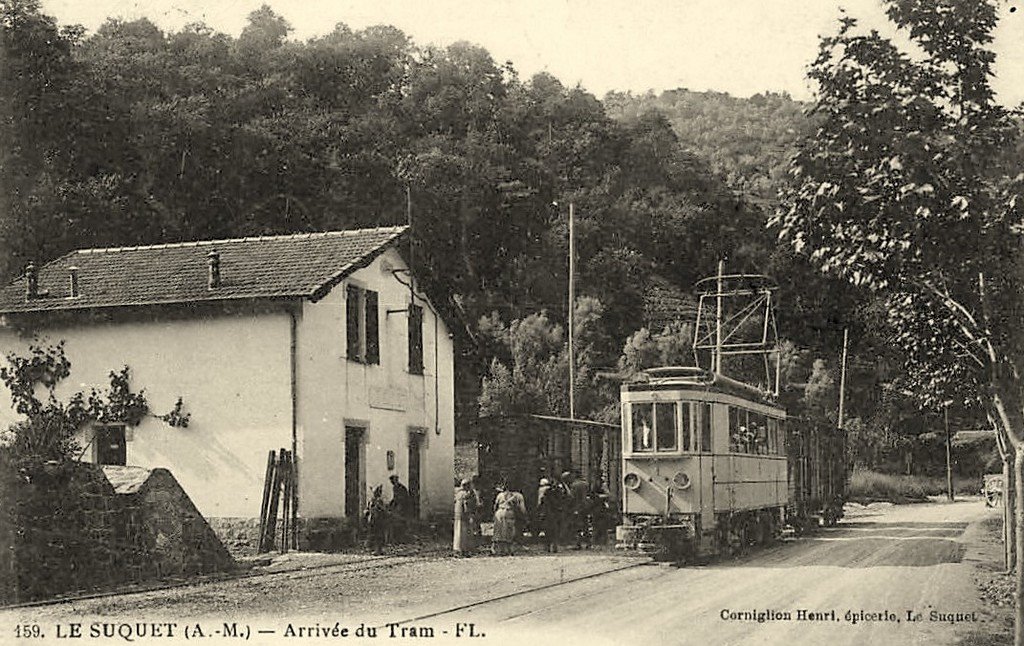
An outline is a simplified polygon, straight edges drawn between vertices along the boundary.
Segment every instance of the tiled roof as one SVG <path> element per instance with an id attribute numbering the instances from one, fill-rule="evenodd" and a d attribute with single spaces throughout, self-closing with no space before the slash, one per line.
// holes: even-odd
<path id="1" fill-rule="evenodd" d="M 38 269 L 38 292 L 46 295 L 26 300 L 26 277 L 22 275 L 0 291 L 0 313 L 5 313 L 279 297 L 318 297 L 344 277 L 367 264 L 403 234 L 407 226 L 371 229 L 191 242 L 145 246 L 76 250 Z M 208 254 L 214 251 L 219 254 L 221 284 L 214 289 L 208 286 Z M 79 296 L 71 298 L 70 270 L 73 266 L 78 269 Z"/>

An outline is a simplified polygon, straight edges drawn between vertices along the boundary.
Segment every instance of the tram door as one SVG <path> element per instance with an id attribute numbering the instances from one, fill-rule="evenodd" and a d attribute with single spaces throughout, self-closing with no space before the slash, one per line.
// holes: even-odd
<path id="1" fill-rule="evenodd" d="M 712 403 L 701 402 L 698 407 L 698 424 L 700 431 L 699 443 L 700 459 L 700 495 L 701 525 L 705 530 L 714 527 L 714 460 Z"/>

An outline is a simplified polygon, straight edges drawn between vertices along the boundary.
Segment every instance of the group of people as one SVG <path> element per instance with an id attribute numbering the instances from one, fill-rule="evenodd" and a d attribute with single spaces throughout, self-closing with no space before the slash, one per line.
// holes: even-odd
<path id="1" fill-rule="evenodd" d="M 368 545 L 374 554 L 382 554 L 384 545 L 403 541 L 409 524 L 415 513 L 413 500 L 408 488 L 403 485 L 397 475 L 392 475 L 388 478 L 392 486 L 392 499 L 386 503 L 383 498 L 383 485 L 376 486 L 373 490 L 364 512 L 364 520 Z"/>
<path id="2" fill-rule="evenodd" d="M 575 542 L 575 548 L 590 547 L 595 533 L 603 534 L 602 512 L 607 499 L 593 493 L 584 479 L 567 470 L 557 478 L 540 478 L 535 507 L 532 516 L 528 513 L 524 494 L 510 490 L 506 482 L 499 482 L 495 487 L 492 553 L 499 555 L 510 555 L 520 535 L 529 527 L 535 537 L 540 537 L 548 552 L 557 552 L 559 545 L 567 540 Z M 467 556 L 474 551 L 481 535 L 480 525 L 484 504 L 476 477 L 462 480 L 455 493 L 453 549 L 457 555 Z"/>

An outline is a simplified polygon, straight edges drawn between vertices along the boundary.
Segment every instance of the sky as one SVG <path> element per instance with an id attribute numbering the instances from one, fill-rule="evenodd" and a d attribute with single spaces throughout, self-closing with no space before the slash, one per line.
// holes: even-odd
<path id="1" fill-rule="evenodd" d="M 891 35 L 878 0 L 508 0 L 42 0 L 43 10 L 63 24 L 80 24 L 93 31 L 109 17 L 128 19 L 147 17 L 163 29 L 174 31 L 189 23 L 202 21 L 216 30 L 237 36 L 246 23 L 246 15 L 266 3 L 293 25 L 292 37 L 301 40 L 330 32 L 338 21 L 356 29 L 382 23 L 396 26 L 421 45 L 468 41 L 484 46 L 498 63 L 510 60 L 523 79 L 545 70 L 569 86 L 578 84 L 599 97 L 612 90 L 639 93 L 681 88 L 699 91 L 712 90 L 743 97 L 766 91 L 785 92 L 798 99 L 811 99 L 813 89 L 804 76 L 816 53 L 818 36 L 835 33 L 841 5 L 863 25 Z M 994 47 L 998 57 L 994 85 L 1001 102 L 1012 106 L 1024 101 L 1024 0 L 1018 12 L 1014 0 L 1005 0 Z"/>

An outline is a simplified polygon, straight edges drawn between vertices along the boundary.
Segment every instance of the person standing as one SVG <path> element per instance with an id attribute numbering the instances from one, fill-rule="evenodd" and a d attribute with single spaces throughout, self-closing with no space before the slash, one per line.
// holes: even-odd
<path id="1" fill-rule="evenodd" d="M 389 504 L 389 511 L 391 512 L 393 523 L 393 538 L 396 542 L 400 542 L 404 539 L 408 523 L 411 519 L 413 510 L 412 499 L 410 492 L 401 482 L 397 475 L 388 476 L 392 486 L 392 498 Z"/>
<path id="2" fill-rule="evenodd" d="M 561 474 L 556 483 L 560 496 L 562 512 L 561 517 L 560 537 L 567 540 L 570 538 L 570 534 L 575 535 L 576 531 L 575 512 L 575 506 L 571 486 L 573 479 L 571 471 L 567 470 Z"/>
<path id="3" fill-rule="evenodd" d="M 590 503 L 590 487 L 581 476 L 576 475 L 573 479 L 570 474 L 571 483 L 569 489 L 571 500 L 572 513 L 571 517 L 572 529 L 575 535 L 575 549 L 580 549 L 583 543 L 589 548 L 592 544 L 589 525 Z"/>
<path id="4" fill-rule="evenodd" d="M 383 554 L 383 547 L 387 541 L 388 522 L 387 513 L 382 492 L 383 485 L 378 485 L 373 489 L 371 498 L 368 502 L 364 515 L 367 529 L 368 546 L 376 555 Z"/>
<path id="5" fill-rule="evenodd" d="M 561 518 L 563 511 L 562 498 L 560 489 L 546 478 L 541 478 L 538 490 L 536 515 L 538 531 L 543 532 L 545 548 L 549 552 L 557 552 L 562 530 Z"/>
<path id="6" fill-rule="evenodd" d="M 475 499 L 470 488 L 470 483 L 469 479 L 463 479 L 455 492 L 454 509 L 453 550 L 457 556 L 469 556 L 474 548 L 474 541 L 472 531 L 472 519 L 476 512 Z"/>
<path id="7" fill-rule="evenodd" d="M 472 518 L 472 533 L 475 541 L 478 545 L 482 537 L 482 533 L 481 524 L 483 519 L 484 505 L 482 494 L 480 488 L 478 475 L 473 475 L 470 479 L 470 489 L 474 499 L 476 510 Z"/>
<path id="8" fill-rule="evenodd" d="M 511 555 L 513 551 L 513 544 L 518 535 L 517 526 L 517 521 L 526 517 L 525 499 L 521 493 L 508 490 L 504 483 L 499 483 L 496 488 L 497 493 L 494 505 L 494 529 L 492 543 L 492 553 L 496 555 Z"/>

